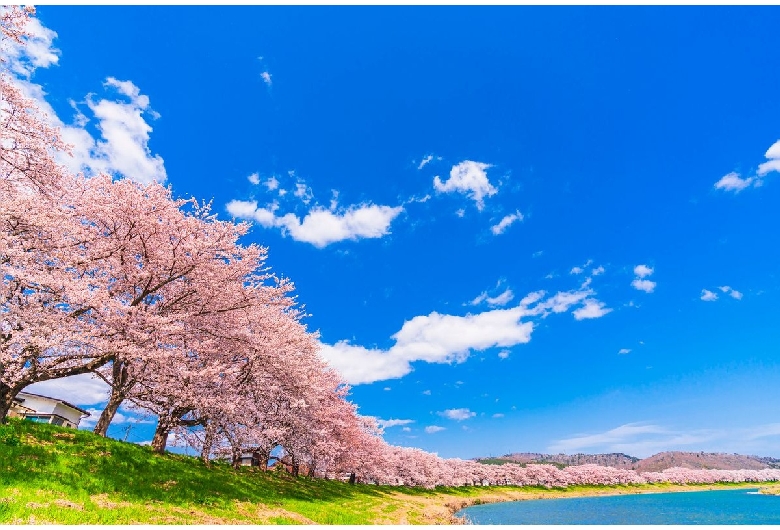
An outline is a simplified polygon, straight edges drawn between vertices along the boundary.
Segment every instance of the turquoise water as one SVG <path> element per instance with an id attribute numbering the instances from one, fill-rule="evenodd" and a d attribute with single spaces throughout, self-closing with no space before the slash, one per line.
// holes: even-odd
<path id="1" fill-rule="evenodd" d="M 757 489 L 624 495 L 559 499 L 546 499 L 508 502 L 473 506 L 457 512 L 458 516 L 467 516 L 472 524 L 620 524 L 624 525 L 659 524 L 780 524 L 780 497 L 776 496 L 756 494 Z"/>

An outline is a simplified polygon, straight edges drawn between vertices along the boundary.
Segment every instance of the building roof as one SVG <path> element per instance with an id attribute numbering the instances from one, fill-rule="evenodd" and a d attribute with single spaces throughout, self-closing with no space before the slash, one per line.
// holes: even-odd
<path id="1" fill-rule="evenodd" d="M 22 391 L 24 392 L 20 392 L 18 396 L 27 395 L 51 400 L 56 401 L 64 405 L 76 410 L 88 417 L 92 415 L 89 412 L 81 408 L 61 399 L 48 396 L 41 395 Z M 21 401 L 23 402 L 25 398 L 21 397 Z"/>

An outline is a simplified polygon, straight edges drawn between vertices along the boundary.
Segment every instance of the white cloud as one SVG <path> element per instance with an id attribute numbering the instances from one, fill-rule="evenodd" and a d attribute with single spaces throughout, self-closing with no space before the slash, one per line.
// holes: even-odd
<path id="1" fill-rule="evenodd" d="M 766 161 L 759 165 L 756 175 L 744 178 L 738 172 L 731 172 L 721 178 L 714 186 L 716 189 L 720 189 L 737 193 L 751 186 L 760 188 L 763 184 L 763 178 L 768 174 L 772 172 L 780 172 L 780 139 L 769 147 L 765 154 Z"/>
<path id="2" fill-rule="evenodd" d="M 260 182 L 260 178 L 258 173 L 253 173 L 247 177 L 247 179 L 250 183 L 254 185 L 258 185 Z"/>
<path id="3" fill-rule="evenodd" d="M 9 70 L 21 76 L 13 81 L 26 97 L 34 100 L 51 125 L 60 129 L 63 141 L 71 146 L 70 153 L 60 152 L 56 154 L 57 161 L 73 172 L 83 172 L 89 176 L 102 172 L 124 176 L 142 183 L 163 182 L 167 179 L 163 158 L 152 154 L 148 146 L 149 136 L 152 130 L 143 115 L 156 119 L 160 116 L 151 109 L 148 96 L 141 94 L 139 88 L 130 81 L 121 81 L 109 76 L 104 83 L 104 88 L 115 91 L 119 97 L 110 99 L 96 99 L 93 94 L 87 95 L 85 103 L 97 121 L 96 126 L 102 137 L 97 140 L 84 128 L 89 119 L 71 99 L 70 104 L 76 111 L 76 116 L 72 125 L 65 124 L 47 101 L 42 86 L 30 81 L 30 75 L 38 68 L 46 68 L 58 63 L 59 51 L 52 47 L 53 40 L 58 34 L 41 25 L 39 19 L 33 17 L 26 28 L 34 34 L 26 47 L 4 41 L 3 57 L 7 60 Z"/>
<path id="4" fill-rule="evenodd" d="M 445 430 L 447 430 L 443 427 L 432 425 L 433 426 L 428 426 L 424 429 L 426 433 L 431 434 Z"/>
<path id="5" fill-rule="evenodd" d="M 263 184 L 268 190 L 269 191 L 273 191 L 279 188 L 279 182 L 273 175 L 266 180 Z"/>
<path id="6" fill-rule="evenodd" d="M 643 291 L 647 293 L 652 293 L 657 285 L 654 281 L 642 279 L 653 274 L 654 270 L 653 268 L 643 264 L 639 265 L 635 266 L 634 271 L 636 277 L 631 284 L 635 289 Z"/>
<path id="7" fill-rule="evenodd" d="M 380 428 L 384 429 L 397 426 L 402 426 L 414 423 L 414 420 L 408 419 L 391 419 L 385 420 L 378 418 L 376 418 L 377 423 Z"/>
<path id="8" fill-rule="evenodd" d="M 350 344 L 346 341 L 340 341 L 333 345 L 320 343 L 320 354 L 328 363 L 332 367 L 336 369 L 349 384 L 354 385 L 369 383 L 381 380 L 400 378 L 412 371 L 408 360 L 386 351 L 365 348 L 361 346 Z"/>
<path id="9" fill-rule="evenodd" d="M 643 291 L 647 293 L 652 293 L 654 290 L 657 284 L 656 282 L 650 280 L 640 279 L 634 279 L 631 284 L 635 289 Z"/>
<path id="10" fill-rule="evenodd" d="M 446 193 L 453 192 L 463 193 L 476 202 L 477 209 L 482 210 L 484 206 L 484 197 L 494 195 L 499 191 L 489 183 L 486 170 L 493 166 L 488 164 L 466 160 L 452 167 L 449 179 L 443 183 L 439 176 L 434 177 L 434 187 L 437 191 Z"/>
<path id="11" fill-rule="evenodd" d="M 476 412 L 471 411 L 467 408 L 458 408 L 456 409 L 448 409 L 444 411 L 438 412 L 439 415 L 452 420 L 461 421 L 472 418 L 472 417 L 476 416 Z"/>
<path id="12" fill-rule="evenodd" d="M 260 76 L 265 84 L 269 87 L 273 86 L 272 85 L 272 75 L 267 71 L 263 71 L 260 75 Z"/>
<path id="13" fill-rule="evenodd" d="M 440 363 L 465 361 L 471 350 L 481 351 L 494 347 L 509 347 L 529 342 L 535 325 L 531 322 L 523 322 L 519 320 L 528 312 L 521 308 L 496 309 L 474 315 L 470 314 L 464 316 L 444 315 L 434 312 L 426 316 L 418 316 L 404 323 L 401 329 L 391 337 L 396 340 L 396 344 L 391 348 L 390 353 L 408 360 L 421 360 Z"/>
<path id="14" fill-rule="evenodd" d="M 623 348 L 621 349 L 620 349 L 618 353 L 621 354 L 627 354 L 631 352 L 632 351 L 631 349 Z"/>
<path id="15" fill-rule="evenodd" d="M 741 178 L 739 174 L 735 172 L 731 172 L 724 176 L 713 185 L 717 189 L 721 189 L 725 191 L 733 191 L 737 193 L 752 185 L 759 186 L 759 180 L 755 177 Z"/>
<path id="16" fill-rule="evenodd" d="M 412 371 L 411 363 L 421 361 L 432 363 L 460 363 L 465 361 L 473 351 L 485 351 L 490 348 L 507 348 L 530 342 L 535 323 L 524 317 L 546 317 L 551 314 L 565 312 L 576 306 L 583 306 L 573 312 L 575 319 L 599 318 L 613 310 L 604 307 L 604 303 L 591 297 L 596 294 L 591 288 L 556 293 L 545 300 L 545 291 L 533 292 L 523 298 L 518 306 L 504 309 L 493 309 L 480 313 L 461 316 L 442 314 L 435 312 L 406 321 L 398 332 L 391 337 L 396 342 L 388 350 L 371 349 L 341 341 L 333 345 L 321 344 L 321 355 L 331 366 L 339 371 L 348 383 L 354 385 L 401 377 Z"/>
<path id="17" fill-rule="evenodd" d="M 735 299 L 740 300 L 743 298 L 743 294 L 739 291 L 735 290 L 729 286 L 719 286 L 721 287 L 717 287 L 724 293 L 726 293 L 730 296 Z"/>
<path id="18" fill-rule="evenodd" d="M 411 363 L 417 361 L 433 363 L 457 363 L 465 361 L 472 350 L 483 351 L 492 347 L 507 347 L 529 342 L 534 326 L 533 322 L 521 322 L 520 318 L 528 313 L 523 307 L 511 309 L 496 309 L 474 315 L 459 316 L 445 315 L 434 312 L 426 316 L 418 316 L 404 323 L 401 329 L 392 336 L 396 343 L 388 350 L 369 349 L 342 341 L 332 345 L 323 344 L 320 353 L 329 364 L 340 372 L 347 382 L 353 385 L 401 377 L 412 371 Z"/>
<path id="19" fill-rule="evenodd" d="M 368 204 L 353 206 L 335 213 L 318 206 L 309 211 L 302 220 L 293 213 L 278 216 L 267 208 L 259 208 L 256 201 L 248 201 L 232 200 L 225 207 L 233 217 L 256 222 L 267 228 L 275 227 L 281 229 L 283 234 L 288 235 L 294 240 L 308 243 L 320 248 L 339 241 L 369 238 L 380 238 L 390 233 L 389 229 L 391 222 L 405 209 L 401 207 L 393 207 Z"/>
<path id="20" fill-rule="evenodd" d="M 88 373 L 74 376 L 65 377 L 32 384 L 24 389 L 25 391 L 65 400 L 79 406 L 93 405 L 103 403 L 108 400 L 110 388 L 104 381 Z"/>
<path id="21" fill-rule="evenodd" d="M 758 171 L 758 175 L 763 177 L 765 175 L 773 171 L 777 171 L 780 172 L 780 140 L 778 140 L 769 148 L 765 154 L 765 157 L 770 160 L 759 165 Z"/>
<path id="22" fill-rule="evenodd" d="M 652 275 L 655 269 L 643 264 L 639 264 L 634 269 L 634 274 L 639 278 L 643 278 L 647 276 Z"/>
<path id="23" fill-rule="evenodd" d="M 305 204 L 309 204 L 313 197 L 313 193 L 311 189 L 305 182 L 300 181 L 296 183 L 295 189 L 293 195 L 301 200 Z"/>
<path id="24" fill-rule="evenodd" d="M 409 427 L 403 427 L 402 430 L 404 432 L 411 432 L 411 428 Z"/>
<path id="25" fill-rule="evenodd" d="M 494 297 L 489 297 L 486 291 L 480 294 L 480 295 L 470 302 L 470 305 L 478 305 L 485 302 L 491 307 L 504 306 L 514 298 L 514 295 L 511 289 L 506 289 L 504 292 Z"/>
<path id="26" fill-rule="evenodd" d="M 718 299 L 718 298 L 717 294 L 713 292 L 703 288 L 700 299 L 704 301 L 714 301 Z"/>
<path id="27" fill-rule="evenodd" d="M 167 178 L 163 159 L 158 155 L 152 155 L 148 145 L 152 128 L 143 117 L 144 112 L 156 116 L 151 109 L 148 96 L 141 94 L 139 88 L 129 81 L 121 81 L 109 76 L 104 84 L 105 87 L 114 89 L 130 101 L 125 101 L 102 99 L 94 100 L 88 95 L 86 103 L 98 121 L 97 126 L 103 139 L 93 143 L 87 142 L 74 150 L 74 162 L 80 165 L 79 170 L 89 173 L 100 171 L 121 175 L 145 184 L 155 181 L 164 182 Z M 64 133 L 65 141 L 71 140 Z"/>
<path id="28" fill-rule="evenodd" d="M 496 413 L 491 416 L 494 418 L 503 418 L 505 415 L 502 413 Z"/>
<path id="29" fill-rule="evenodd" d="M 426 390 L 421 393 L 424 395 L 431 395 L 431 391 L 430 390 Z"/>
<path id="30" fill-rule="evenodd" d="M 509 358 L 510 354 L 510 351 L 508 350 L 502 350 L 498 353 L 498 357 L 503 360 Z"/>
<path id="31" fill-rule="evenodd" d="M 575 266 L 570 270 L 570 274 L 574 275 L 578 275 L 583 273 L 584 271 L 581 267 L 577 266 Z"/>
<path id="32" fill-rule="evenodd" d="M 494 235 L 499 235 L 503 233 L 506 229 L 516 221 L 522 221 L 523 217 L 522 213 L 518 209 L 515 213 L 507 215 L 501 219 L 501 221 L 497 224 L 492 226 L 491 229 Z"/>
<path id="33" fill-rule="evenodd" d="M 611 308 L 606 308 L 603 302 L 590 298 L 585 300 L 584 306 L 574 311 L 573 315 L 576 320 L 599 318 L 613 311 Z"/>
<path id="34" fill-rule="evenodd" d="M 591 271 L 591 276 L 598 276 L 604 273 L 606 271 L 605 270 L 603 266 L 599 266 Z"/>
<path id="35" fill-rule="evenodd" d="M 417 170 L 420 170 L 433 160 L 433 155 L 428 155 L 423 158 L 423 159 L 418 166 Z"/>

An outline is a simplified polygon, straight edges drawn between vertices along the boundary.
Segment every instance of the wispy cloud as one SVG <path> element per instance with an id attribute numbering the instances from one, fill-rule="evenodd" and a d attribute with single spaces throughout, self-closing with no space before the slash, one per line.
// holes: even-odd
<path id="1" fill-rule="evenodd" d="M 725 175 L 715 183 L 714 187 L 721 190 L 730 191 L 737 193 L 751 186 L 760 186 L 760 180 L 755 177 L 741 178 L 739 174 L 735 172 L 732 172 Z"/>
<path id="2" fill-rule="evenodd" d="M 515 213 L 504 216 L 497 224 L 492 226 L 491 230 L 494 235 L 499 235 L 503 233 L 507 228 L 517 221 L 522 221 L 523 217 L 522 213 L 518 209 Z"/>
<path id="3" fill-rule="evenodd" d="M 629 423 L 601 433 L 578 435 L 556 441 L 547 449 L 551 452 L 575 453 L 580 452 L 620 452 L 640 457 L 646 457 L 657 452 L 667 450 L 682 450 L 692 445 L 714 440 L 723 434 L 718 431 L 707 430 L 689 431 L 675 431 L 659 425 L 643 423 Z"/>
<path id="4" fill-rule="evenodd" d="M 470 305 L 478 305 L 484 302 L 493 307 L 505 306 L 507 304 L 514 298 L 514 294 L 511 289 L 507 289 L 503 292 L 495 297 L 490 297 L 486 290 L 470 302 Z"/>
<path id="5" fill-rule="evenodd" d="M 631 352 L 632 351 L 631 349 L 623 348 L 618 351 L 619 354 L 627 354 Z"/>
<path id="6" fill-rule="evenodd" d="M 575 310 L 573 313 L 574 319 L 579 320 L 599 318 L 613 311 L 611 308 L 607 308 L 604 302 L 593 299 L 586 299 L 583 306 Z"/>
<path id="7" fill-rule="evenodd" d="M 389 428 L 397 426 L 403 426 L 408 425 L 414 423 L 414 420 L 408 419 L 390 419 L 386 420 L 378 418 L 375 418 L 379 427 L 383 429 Z"/>
<path id="8" fill-rule="evenodd" d="M 743 293 L 734 289 L 729 286 L 720 286 L 719 288 L 722 292 L 727 294 L 733 298 L 739 300 L 743 299 Z"/>
<path id="9" fill-rule="evenodd" d="M 439 412 L 438 414 L 448 419 L 459 421 L 463 421 L 471 418 L 477 415 L 472 411 L 467 408 L 457 408 L 455 409 L 449 409 Z"/>
<path id="10" fill-rule="evenodd" d="M 437 161 L 441 161 L 443 157 L 439 156 L 435 156 L 432 154 L 428 154 L 422 159 L 417 168 L 419 170 L 423 169 L 424 167 L 430 163 L 435 160 Z"/>

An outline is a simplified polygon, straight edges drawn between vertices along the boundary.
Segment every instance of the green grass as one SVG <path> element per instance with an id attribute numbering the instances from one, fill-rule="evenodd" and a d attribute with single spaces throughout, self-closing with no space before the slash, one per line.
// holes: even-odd
<path id="1" fill-rule="evenodd" d="M 100 437 L 88 432 L 10 419 L 8 424 L 0 426 L 0 523 L 26 522 L 72 524 L 182 523 L 188 522 L 217 523 L 265 522 L 283 524 L 314 522 L 330 524 L 365 524 L 373 522 L 373 514 L 386 508 L 386 495 L 401 492 L 416 494 L 425 492 L 419 489 L 346 484 L 340 481 L 294 478 L 283 472 L 267 472 L 246 468 L 235 470 L 223 463 L 207 468 L 196 458 L 176 454 L 154 455 L 149 448 Z"/>
<path id="2" fill-rule="evenodd" d="M 254 468 L 233 469 L 224 463 L 207 468 L 197 458 L 175 454 L 155 455 L 149 448 L 97 436 L 89 432 L 11 419 L 7 425 L 0 425 L 0 524 L 38 523 L 55 524 L 245 524 L 373 524 L 377 523 L 428 524 L 453 522 L 451 513 L 470 504 L 546 496 L 597 495 L 672 490 L 680 487 L 669 485 L 613 486 L 574 486 L 558 488 L 498 486 L 425 489 L 387 486 L 350 485 L 341 481 L 290 477 L 286 472 L 264 472 Z"/>

